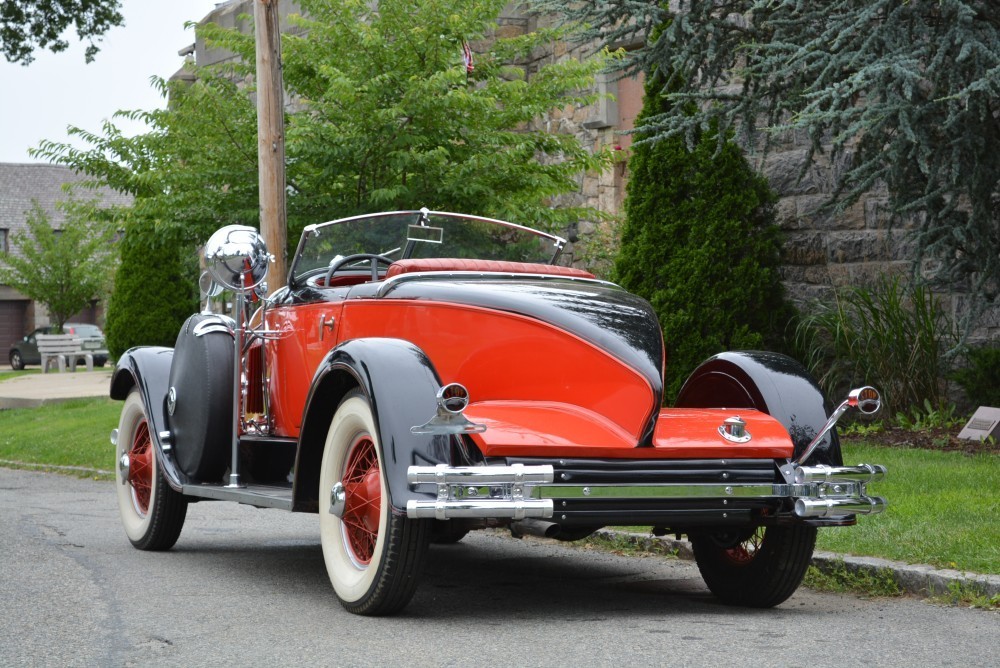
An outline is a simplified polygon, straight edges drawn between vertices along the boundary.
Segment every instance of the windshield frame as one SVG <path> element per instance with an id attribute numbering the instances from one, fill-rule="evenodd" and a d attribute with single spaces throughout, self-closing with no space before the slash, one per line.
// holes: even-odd
<path id="1" fill-rule="evenodd" d="M 546 239 L 553 244 L 554 252 L 548 263 L 553 265 L 559 257 L 567 242 L 565 238 L 522 225 L 498 219 L 468 214 L 443 211 L 436 211 L 422 208 L 417 210 L 403 210 L 363 214 L 309 225 L 303 228 L 293 259 L 289 266 L 286 284 L 290 287 L 296 286 L 296 272 L 307 243 L 310 238 L 320 235 L 324 229 L 361 220 L 371 220 L 412 215 L 415 224 L 426 225 L 429 219 L 436 216 L 459 220 L 464 220 L 494 224 L 532 234 Z M 306 271 L 300 279 L 310 272 Z"/>

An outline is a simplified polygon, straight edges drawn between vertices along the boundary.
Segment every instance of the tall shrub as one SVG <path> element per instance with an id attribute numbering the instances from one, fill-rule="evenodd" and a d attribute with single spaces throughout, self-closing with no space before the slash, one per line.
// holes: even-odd
<path id="1" fill-rule="evenodd" d="M 919 284 L 906 284 L 898 277 L 883 277 L 869 287 L 853 287 L 841 290 L 832 303 L 815 302 L 804 312 L 796 329 L 796 344 L 803 352 L 807 365 L 830 396 L 842 396 L 849 388 L 864 384 L 876 386 L 882 393 L 890 415 L 922 408 L 926 402 L 936 408 L 941 407 L 945 399 L 945 379 L 949 363 L 945 355 L 957 341 L 954 325 L 930 290 Z"/>
<path id="2" fill-rule="evenodd" d="M 708 356 L 728 349 L 772 347 L 779 345 L 782 329 L 790 314 L 779 278 L 780 243 L 772 212 L 775 197 L 765 180 L 751 169 L 738 145 L 726 141 L 720 149 L 717 136 L 707 131 L 690 150 L 680 137 L 646 144 L 640 132 L 629 163 L 629 179 L 620 249 L 613 268 L 616 282 L 649 300 L 658 314 L 663 331 L 667 353 L 666 399 L 672 399 L 689 373 Z M 641 127 L 647 118 L 663 113 L 666 106 L 658 76 L 652 76 L 647 84 L 644 106 L 636 126 Z"/>
<path id="3" fill-rule="evenodd" d="M 120 261 L 115 277 L 115 287 L 110 299 L 105 327 L 109 353 L 116 358 L 131 347 L 139 345 L 159 345 L 172 347 L 176 341 L 179 324 L 198 308 L 197 259 L 189 247 L 165 242 L 143 227 L 136 225 L 122 239 Z"/>

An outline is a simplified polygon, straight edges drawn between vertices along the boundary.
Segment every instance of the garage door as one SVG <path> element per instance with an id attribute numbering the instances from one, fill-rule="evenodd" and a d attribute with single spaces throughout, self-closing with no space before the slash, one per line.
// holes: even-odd
<path id="1" fill-rule="evenodd" d="M 24 300 L 14 300 L 10 301 L 0 301 L 0 353 L 5 361 L 8 350 L 12 344 L 20 339 L 26 334 L 25 327 L 25 318 L 28 301 Z"/>

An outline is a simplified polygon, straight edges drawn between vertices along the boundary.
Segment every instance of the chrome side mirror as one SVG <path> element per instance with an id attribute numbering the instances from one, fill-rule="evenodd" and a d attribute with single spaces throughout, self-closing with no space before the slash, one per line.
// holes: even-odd
<path id="1" fill-rule="evenodd" d="M 881 400 L 880 393 L 872 387 L 866 386 L 850 391 L 846 400 L 842 402 L 832 414 L 826 423 L 799 457 L 794 462 L 798 464 L 803 464 L 816 448 L 827 433 L 832 429 L 843 414 L 850 408 L 855 408 L 864 414 L 871 415 L 877 412 L 881 407 Z"/>

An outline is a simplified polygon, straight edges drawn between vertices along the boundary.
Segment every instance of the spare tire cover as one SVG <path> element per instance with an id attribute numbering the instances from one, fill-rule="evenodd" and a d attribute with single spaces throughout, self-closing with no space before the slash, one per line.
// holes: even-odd
<path id="1" fill-rule="evenodd" d="M 218 482 L 227 468 L 231 454 L 231 438 L 233 426 L 234 338 L 223 318 L 211 314 L 194 314 L 185 322 L 178 336 L 170 370 L 167 409 L 175 459 L 180 469 L 195 480 L 206 482 Z M 196 336 L 197 325 L 212 320 L 221 326 L 209 329 L 204 324 Z"/>

